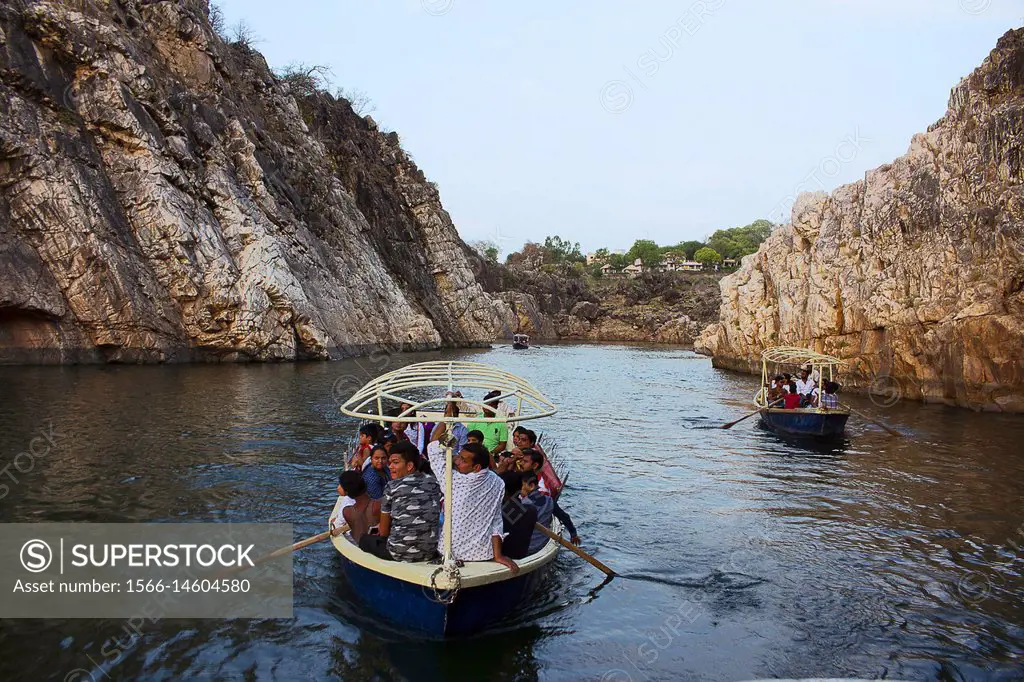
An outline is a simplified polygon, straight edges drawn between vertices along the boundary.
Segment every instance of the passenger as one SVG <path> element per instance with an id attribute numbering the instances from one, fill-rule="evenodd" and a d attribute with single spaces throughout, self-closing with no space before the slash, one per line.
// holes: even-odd
<path id="1" fill-rule="evenodd" d="M 389 461 L 389 467 L 392 480 L 385 489 L 381 504 L 379 535 L 365 534 L 359 544 L 360 549 L 383 559 L 407 562 L 431 561 L 436 555 L 439 533 L 441 489 L 437 479 L 418 470 L 419 454 L 411 443 L 404 441 L 393 446 Z"/>
<path id="2" fill-rule="evenodd" d="M 547 456 L 547 454 L 539 444 L 537 436 L 535 432 L 529 429 L 524 429 L 523 440 L 527 449 L 531 449 L 539 452 L 543 457 L 544 461 L 539 476 L 541 476 L 546 485 L 551 485 L 550 492 L 556 501 L 562 490 L 563 484 L 557 475 Z M 524 462 L 527 470 L 533 469 L 528 462 Z"/>
<path id="3" fill-rule="evenodd" d="M 415 422 L 410 423 L 406 423 L 403 432 L 408 440 L 413 443 L 422 454 L 424 450 L 424 443 L 425 425 Z M 413 407 L 410 403 L 404 402 L 400 404 L 400 415 Z M 414 414 L 410 412 L 408 416 Z"/>
<path id="4" fill-rule="evenodd" d="M 371 500 L 361 474 L 357 471 L 350 470 L 340 473 L 338 490 L 339 494 L 345 495 L 354 500 L 354 504 L 344 507 L 342 511 L 344 522 L 348 524 L 351 537 L 356 544 L 369 532 L 371 527 L 377 526 L 380 520 L 380 501 Z"/>
<path id="5" fill-rule="evenodd" d="M 529 552 L 538 517 L 536 508 L 520 500 L 520 495 L 522 488 L 522 474 L 515 472 L 507 472 L 501 476 L 505 486 L 505 494 L 502 510 L 503 526 L 505 535 L 502 546 L 503 554 L 512 559 L 521 559 L 533 552 Z"/>
<path id="6" fill-rule="evenodd" d="M 454 422 L 450 427 L 450 431 L 456 440 L 453 450 L 455 452 L 460 452 L 465 444 L 468 440 L 469 434 L 467 427 L 462 422 Z M 457 418 L 460 416 L 460 409 L 457 402 L 453 400 L 448 402 L 444 413 L 446 417 Z M 442 423 L 435 424 L 431 432 L 431 441 L 433 437 L 437 429 L 441 427 Z M 484 436 L 477 431 L 478 436 L 476 442 L 481 442 Z"/>
<path id="7" fill-rule="evenodd" d="M 408 441 L 410 440 L 406 432 L 406 427 L 408 426 L 405 422 L 395 421 L 391 423 L 391 432 L 397 441 Z"/>
<path id="8" fill-rule="evenodd" d="M 801 397 L 797 390 L 797 385 L 795 381 L 791 381 L 788 386 L 788 391 L 784 397 L 784 409 L 795 409 L 801 407 Z"/>
<path id="9" fill-rule="evenodd" d="M 467 432 L 467 442 L 472 443 L 482 444 L 484 439 L 483 433 L 479 430 L 471 430 Z"/>
<path id="10" fill-rule="evenodd" d="M 382 498 L 384 489 L 391 479 L 388 464 L 389 454 L 385 446 L 380 443 L 373 446 L 370 460 L 371 464 L 362 470 L 362 474 L 370 499 L 377 500 Z"/>
<path id="11" fill-rule="evenodd" d="M 557 490 L 560 494 L 562 484 L 555 478 L 545 480 L 544 465 L 546 459 L 539 451 L 531 449 L 524 453 L 524 460 L 529 463 L 530 469 L 538 476 L 538 491 L 546 495 L 552 495 L 551 490 Z M 575 527 L 568 513 L 561 509 L 557 501 L 557 496 L 552 496 L 554 505 L 553 510 L 554 514 L 570 533 L 571 541 L 575 544 L 580 544 L 580 540 Z"/>
<path id="12" fill-rule="evenodd" d="M 347 468 L 358 471 L 362 469 L 367 459 L 371 453 L 372 447 L 378 438 L 379 432 L 379 426 L 371 423 L 362 425 L 359 429 L 358 434 L 358 443 L 350 460 Z"/>
<path id="13" fill-rule="evenodd" d="M 800 371 L 800 378 L 795 381 L 797 393 L 802 396 L 809 396 L 815 387 L 816 385 L 810 378 L 810 372 L 806 369 Z"/>
<path id="14" fill-rule="evenodd" d="M 521 500 L 524 504 L 528 504 L 537 510 L 537 523 L 545 527 L 550 528 L 555 505 L 554 500 L 541 492 L 538 488 L 538 478 L 535 472 L 531 471 L 522 474 Z M 528 554 L 533 554 L 538 551 L 548 542 L 549 538 L 539 530 L 534 529 L 528 548 Z M 571 535 L 576 535 L 574 530 Z"/>
<path id="15" fill-rule="evenodd" d="M 784 380 L 782 375 L 777 375 L 772 379 L 772 384 L 767 396 L 769 404 L 775 403 L 783 399 L 785 394 L 787 391 L 784 385 Z"/>
<path id="16" fill-rule="evenodd" d="M 452 550 L 454 559 L 465 561 L 494 561 L 508 568 L 514 573 L 518 572 L 517 563 L 503 554 L 502 546 L 503 530 L 502 508 L 505 486 L 502 480 L 490 467 L 490 454 L 482 444 L 467 443 L 461 451 L 453 457 L 452 488 L 452 500 L 445 500 L 445 514 L 452 514 Z M 445 425 L 441 424 L 436 430 L 428 449 L 428 457 L 435 472 L 444 472 L 446 467 L 444 449 L 439 442 L 445 435 Z M 444 537 L 438 539 L 438 551 L 443 553 Z"/>
<path id="17" fill-rule="evenodd" d="M 483 444 L 492 455 L 497 455 L 506 449 L 508 438 L 508 427 L 506 422 L 472 422 L 467 425 L 467 429 L 481 431 Z M 495 417 L 499 401 L 495 399 L 500 395 L 500 391 L 491 391 L 484 396 L 485 408 L 485 416 L 491 418 Z"/>
<path id="18" fill-rule="evenodd" d="M 840 405 L 838 397 L 836 395 L 840 385 L 833 381 L 827 381 L 824 386 L 824 393 L 821 397 L 820 402 L 820 406 L 824 409 L 838 409 Z"/>

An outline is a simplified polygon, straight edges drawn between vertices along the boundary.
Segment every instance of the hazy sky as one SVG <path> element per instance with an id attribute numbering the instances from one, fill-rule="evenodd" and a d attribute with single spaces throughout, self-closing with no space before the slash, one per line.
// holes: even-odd
<path id="1" fill-rule="evenodd" d="M 950 88 L 979 65 L 1003 33 L 1024 23 L 1024 2 L 1009 0 L 682 0 L 542 2 L 538 0 L 360 0 L 221 0 L 229 25 L 243 18 L 261 40 L 257 45 L 274 68 L 296 61 L 329 65 L 338 85 L 365 91 L 376 105 L 371 115 L 385 128 L 398 131 L 405 148 L 440 189 L 442 200 L 465 240 L 495 240 L 505 254 L 553 233 L 581 243 L 584 250 L 626 248 L 638 237 L 670 244 L 762 218 L 785 218 L 795 189 L 835 188 L 906 152 L 911 137 L 944 115 Z"/>

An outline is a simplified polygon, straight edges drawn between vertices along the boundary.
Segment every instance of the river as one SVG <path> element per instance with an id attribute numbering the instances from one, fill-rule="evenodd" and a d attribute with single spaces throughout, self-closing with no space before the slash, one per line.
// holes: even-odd
<path id="1" fill-rule="evenodd" d="M 445 642 L 419 640 L 380 625 L 364 614 L 327 543 L 295 554 L 295 620 L 207 620 L 146 622 L 135 635 L 115 620 L 8 620 L 0 622 L 0 680 L 294 680 L 298 679 L 391 680 L 728 680 L 801 676 L 1024 680 L 1024 418 L 901 401 L 850 400 L 858 409 L 901 430 L 901 439 L 852 416 L 845 441 L 826 447 L 784 441 L 746 420 L 730 430 L 711 428 L 747 413 L 758 379 L 712 369 L 709 361 L 681 348 L 560 344 L 519 352 L 509 348 L 402 355 L 317 364 L 168 366 L 0 367 L 0 463 L 6 465 L 43 431 L 54 444 L 22 467 L 0 502 L 1 522 L 273 521 L 294 523 L 296 539 L 322 531 L 334 499 L 338 466 L 355 427 L 337 408 L 356 383 L 406 363 L 447 357 L 491 363 L 529 379 L 560 406 L 559 414 L 536 424 L 563 472 L 571 472 L 562 504 L 573 516 L 586 548 L 623 575 L 607 584 L 591 566 L 564 551 L 549 571 L 547 585 L 505 625 L 471 639 Z M 113 636 L 126 643 L 118 660 L 104 659 L 99 650 Z"/>

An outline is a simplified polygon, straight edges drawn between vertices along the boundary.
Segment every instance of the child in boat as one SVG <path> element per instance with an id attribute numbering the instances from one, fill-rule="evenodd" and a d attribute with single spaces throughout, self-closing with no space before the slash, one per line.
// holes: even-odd
<path id="1" fill-rule="evenodd" d="M 389 455 L 385 446 L 379 443 L 373 446 L 370 459 L 370 465 L 363 468 L 362 474 L 370 499 L 379 500 L 383 495 L 384 488 L 390 480 L 390 473 L 388 469 L 388 459 Z"/>
<path id="2" fill-rule="evenodd" d="M 550 528 L 555 504 L 551 497 L 542 493 L 538 488 L 538 478 L 535 472 L 529 471 L 521 474 L 520 502 L 536 509 L 536 522 L 545 527 Z M 540 550 L 548 541 L 548 537 L 539 530 L 534 528 L 527 551 L 527 555 L 533 554 Z"/>
<path id="3" fill-rule="evenodd" d="M 537 507 L 519 500 L 522 489 L 522 475 L 517 472 L 507 472 L 501 476 L 505 486 L 505 496 L 502 507 L 503 529 L 506 534 L 503 540 L 502 547 L 503 554 L 512 559 L 520 559 L 531 554 L 530 548 L 538 517 Z"/>
<path id="4" fill-rule="evenodd" d="M 787 390 L 784 384 L 784 379 L 782 375 L 776 375 L 773 379 L 771 387 L 767 394 L 769 404 L 774 403 L 778 401 L 783 400 Z"/>
<path id="5" fill-rule="evenodd" d="M 349 533 L 353 541 L 358 544 L 359 540 L 370 531 L 370 528 L 377 525 L 380 519 L 380 501 L 370 500 L 362 475 L 357 471 L 350 470 L 340 473 L 338 491 L 340 495 L 348 496 L 354 503 L 342 509 L 343 520 L 349 527 Z"/>
<path id="6" fill-rule="evenodd" d="M 801 407 L 802 398 L 797 391 L 797 386 L 795 381 L 791 381 L 788 387 L 788 391 L 784 397 L 784 409 L 795 409 Z"/>
<path id="7" fill-rule="evenodd" d="M 362 469 L 372 450 L 372 447 L 378 438 L 379 432 L 379 427 L 375 424 L 365 424 L 359 428 L 358 435 L 358 443 L 349 461 L 347 468 L 358 471 Z"/>

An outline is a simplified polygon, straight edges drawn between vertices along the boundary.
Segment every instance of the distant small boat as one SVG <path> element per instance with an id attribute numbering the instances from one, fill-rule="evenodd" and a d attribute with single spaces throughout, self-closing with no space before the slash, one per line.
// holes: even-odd
<path id="1" fill-rule="evenodd" d="M 512 348 L 518 350 L 523 350 L 529 348 L 529 336 L 525 334 L 514 334 Z"/>
<path id="2" fill-rule="evenodd" d="M 817 372 L 817 395 L 823 396 L 826 370 L 830 382 L 833 378 L 833 369 L 843 362 L 838 358 L 795 347 L 773 347 L 762 352 L 762 385 L 754 399 L 755 405 L 759 410 L 761 424 L 774 432 L 786 435 L 823 437 L 837 437 L 843 435 L 851 409 L 839 403 L 837 407 L 829 408 L 817 406 L 787 409 L 769 405 L 767 395 L 772 377 L 780 373 L 782 367 L 791 366 L 799 370 L 811 367 L 812 373 Z M 769 373 L 769 362 L 775 366 L 775 372 Z"/>

